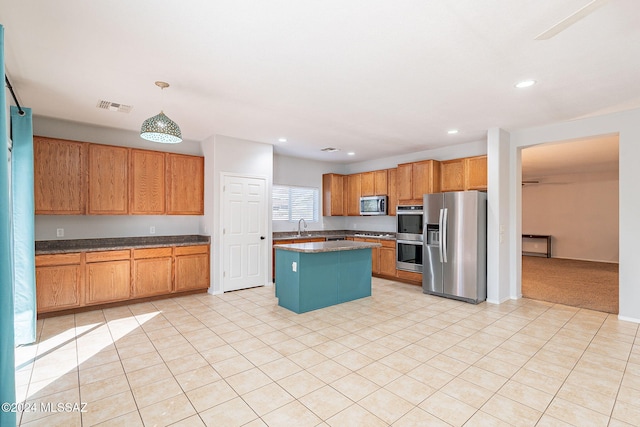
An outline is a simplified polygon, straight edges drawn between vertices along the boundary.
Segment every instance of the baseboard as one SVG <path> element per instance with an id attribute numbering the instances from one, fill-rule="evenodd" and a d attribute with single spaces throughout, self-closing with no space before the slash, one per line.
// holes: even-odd
<path id="1" fill-rule="evenodd" d="M 509 300 L 516 299 L 518 298 L 513 298 L 510 296 L 508 296 L 501 299 L 496 300 L 487 298 L 486 301 L 487 303 L 496 304 L 501 304 Z"/>
<path id="2" fill-rule="evenodd" d="M 578 261 L 593 262 L 604 263 L 615 264 L 619 264 L 619 262 L 617 261 L 612 261 L 600 260 L 590 259 L 574 258 L 562 257 L 552 256 L 551 259 L 560 259 Z"/>
<path id="3" fill-rule="evenodd" d="M 634 318 L 629 317 L 625 316 L 618 315 L 618 319 L 624 321 L 635 323 L 640 323 L 640 319 Z"/>

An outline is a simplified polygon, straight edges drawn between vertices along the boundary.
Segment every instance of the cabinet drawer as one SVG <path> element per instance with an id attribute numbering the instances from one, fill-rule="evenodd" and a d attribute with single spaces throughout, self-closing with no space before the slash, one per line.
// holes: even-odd
<path id="1" fill-rule="evenodd" d="M 81 260 L 81 253 L 71 253 L 67 254 L 62 254 L 40 255 L 35 256 L 35 263 L 37 267 L 42 266 L 63 265 L 67 265 L 80 264 Z"/>
<path id="2" fill-rule="evenodd" d="M 422 282 L 422 273 L 412 272 L 407 271 L 403 270 L 397 270 L 397 277 L 400 278 L 416 282 Z"/>
<path id="3" fill-rule="evenodd" d="M 164 247 L 162 248 L 136 249 L 133 250 L 133 258 L 136 259 L 153 258 L 172 257 L 172 247 Z"/>
<path id="4" fill-rule="evenodd" d="M 396 247 L 396 242 L 392 240 L 383 240 L 381 238 L 379 242 L 382 244 L 383 247 L 394 248 Z"/>
<path id="5" fill-rule="evenodd" d="M 110 251 L 88 252 L 86 255 L 86 261 L 87 263 L 108 261 L 127 260 L 130 258 L 130 250 L 118 250 L 114 251 Z"/>
<path id="6" fill-rule="evenodd" d="M 208 245 L 195 245 L 193 246 L 186 246 L 176 247 L 175 250 L 175 255 L 178 256 L 182 255 L 199 254 L 204 254 L 208 252 Z"/>

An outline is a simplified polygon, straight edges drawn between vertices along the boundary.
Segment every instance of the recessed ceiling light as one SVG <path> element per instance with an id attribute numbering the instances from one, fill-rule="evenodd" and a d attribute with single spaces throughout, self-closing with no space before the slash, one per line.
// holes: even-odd
<path id="1" fill-rule="evenodd" d="M 352 156 L 356 155 L 355 154 L 355 152 L 348 152 L 347 155 Z"/>
<path id="2" fill-rule="evenodd" d="M 456 134 L 459 132 L 457 129 L 452 129 L 447 132 L 447 133 L 451 135 Z"/>
<path id="3" fill-rule="evenodd" d="M 282 137 L 278 139 L 278 141 L 283 143 L 288 141 L 287 140 L 287 139 Z"/>
<path id="4" fill-rule="evenodd" d="M 534 80 L 525 80 L 520 82 L 515 85 L 516 88 L 525 88 L 533 86 L 537 82 Z"/>

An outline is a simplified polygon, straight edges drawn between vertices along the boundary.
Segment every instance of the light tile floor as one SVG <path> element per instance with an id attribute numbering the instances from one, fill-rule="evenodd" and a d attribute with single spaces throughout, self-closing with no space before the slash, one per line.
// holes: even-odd
<path id="1" fill-rule="evenodd" d="M 201 294 L 39 320 L 37 344 L 18 348 L 16 375 L 19 400 L 26 400 L 26 410 L 18 417 L 22 426 L 118 425 L 123 426 L 364 426 L 565 426 L 617 426 L 640 425 L 640 337 L 637 324 L 620 321 L 614 315 L 524 299 L 494 305 L 485 303 L 474 305 L 422 294 L 419 287 L 374 278 L 372 297 L 298 315 L 278 306 L 272 286 L 239 291 L 216 296 Z"/>

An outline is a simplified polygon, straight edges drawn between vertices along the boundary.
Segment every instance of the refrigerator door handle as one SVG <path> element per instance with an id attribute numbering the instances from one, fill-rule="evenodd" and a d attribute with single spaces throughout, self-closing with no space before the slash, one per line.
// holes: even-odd
<path id="1" fill-rule="evenodd" d="M 440 209 L 439 216 L 439 239 L 438 246 L 440 262 L 444 262 L 443 255 L 443 221 L 444 209 Z"/>
<path id="2" fill-rule="evenodd" d="M 441 249 L 442 253 L 441 257 L 444 263 L 448 263 L 447 256 L 447 249 L 448 249 L 447 245 L 448 231 L 447 233 L 448 225 L 448 209 L 444 207 L 443 212 L 443 216 L 441 234 Z"/>

